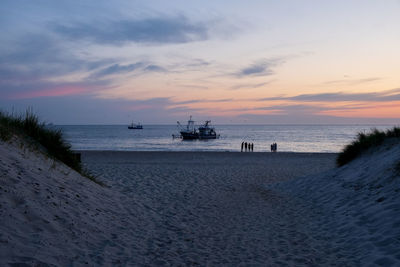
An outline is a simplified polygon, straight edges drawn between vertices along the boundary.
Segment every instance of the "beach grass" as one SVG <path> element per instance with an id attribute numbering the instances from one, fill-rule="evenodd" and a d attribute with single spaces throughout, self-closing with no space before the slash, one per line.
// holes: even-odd
<path id="1" fill-rule="evenodd" d="M 3 141 L 7 141 L 11 139 L 13 135 L 20 136 L 31 143 L 36 144 L 38 148 L 42 148 L 50 156 L 60 161 L 89 179 L 99 184 L 104 185 L 104 184 L 97 180 L 90 172 L 83 168 L 81 163 L 76 156 L 76 154 L 71 149 L 71 145 L 67 142 L 65 140 L 60 129 L 47 128 L 44 122 L 40 122 L 39 118 L 31 110 L 27 110 L 23 115 L 12 115 L 0 111 L 0 137 Z"/>
<path id="2" fill-rule="evenodd" d="M 342 166 L 348 163 L 356 158 L 371 147 L 375 147 L 381 145 L 385 140 L 390 139 L 396 138 L 400 140 L 400 127 L 395 127 L 385 131 L 381 131 L 374 129 L 369 133 L 364 133 L 362 132 L 358 133 L 357 138 L 353 142 L 346 146 L 344 148 L 339 154 L 337 158 L 336 162 L 338 166 Z"/>
<path id="3" fill-rule="evenodd" d="M 396 164 L 395 169 L 396 172 L 399 176 L 400 174 L 400 161 Z"/>

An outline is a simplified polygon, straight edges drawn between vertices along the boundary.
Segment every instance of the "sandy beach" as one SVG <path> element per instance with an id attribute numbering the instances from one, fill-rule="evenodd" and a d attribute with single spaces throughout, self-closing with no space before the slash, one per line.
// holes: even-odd
<path id="1" fill-rule="evenodd" d="M 26 264 L 47 266 L 56 265 L 114 265 L 118 266 L 133 265 L 164 266 L 190 265 L 209 266 L 357 266 L 375 262 L 390 266 L 398 261 L 393 245 L 397 232 L 394 221 L 389 222 L 383 232 L 375 229 L 376 234 L 371 234 L 360 216 L 366 218 L 371 206 L 356 206 L 340 185 L 343 179 L 335 179 L 342 170 L 334 167 L 336 154 L 312 153 L 153 152 L 81 151 L 83 164 L 109 187 L 102 187 L 84 178 L 64 165 L 20 145 L 1 143 L 1 192 L 0 265 Z M 380 213 L 379 207 L 373 210 L 381 217 L 388 214 L 396 221 L 396 204 L 388 202 L 388 206 Z M 351 209 L 358 210 L 359 221 L 347 217 Z M 376 206 L 387 202 L 377 202 L 374 197 L 372 204 Z M 387 248 L 381 251 L 376 247 Z"/>
<path id="2" fill-rule="evenodd" d="M 277 194 L 264 188 L 266 184 L 320 172 L 332 168 L 334 164 L 335 154 L 293 153 L 273 153 L 185 152 L 83 152 L 83 160 L 91 170 L 96 170 L 111 186 L 124 194 L 124 198 L 120 200 L 123 206 L 133 210 L 139 220 L 144 223 L 143 228 L 134 226 L 142 247 L 136 252 L 138 261 L 153 264 L 217 265 L 282 264 L 312 264 L 337 263 L 339 259 L 333 254 L 328 241 L 314 240 L 315 236 L 307 221 L 316 214 L 295 199 L 286 195 Z"/>

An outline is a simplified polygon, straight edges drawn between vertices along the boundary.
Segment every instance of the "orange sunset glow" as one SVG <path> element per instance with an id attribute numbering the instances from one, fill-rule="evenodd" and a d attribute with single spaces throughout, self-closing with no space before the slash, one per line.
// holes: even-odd
<path id="1" fill-rule="evenodd" d="M 138 4 L 125 3 L 105 10 L 103 4 L 65 7 L 76 12 L 67 13 L 55 3 L 49 3 L 46 8 L 38 6 L 22 9 L 11 3 L 2 7 L 3 30 L 11 33 L 2 35 L 0 53 L 1 58 L 0 79 L 2 105 L 5 109 L 22 110 L 30 105 L 41 115 L 49 104 L 57 109 L 47 119 L 61 123 L 74 123 L 63 119 L 62 115 L 73 104 L 80 123 L 100 123 L 105 114 L 113 114 L 113 119 L 104 123 L 123 123 L 133 117 L 139 117 L 150 123 L 171 123 L 190 114 L 203 119 L 211 118 L 220 123 L 309 123 L 325 121 L 332 123 L 399 123 L 400 77 L 397 72 L 400 68 L 400 39 L 395 26 L 400 23 L 398 13 L 400 9 L 398 1 L 389 1 L 384 5 L 374 1 L 364 3 L 340 1 L 333 3 L 307 3 L 287 0 L 281 3 L 258 1 L 246 5 L 236 0 L 226 5 L 209 1 L 182 5 L 172 0 L 168 5 L 161 1 L 151 4 L 143 1 Z M 84 112 L 85 106 L 90 106 L 94 113 Z"/>

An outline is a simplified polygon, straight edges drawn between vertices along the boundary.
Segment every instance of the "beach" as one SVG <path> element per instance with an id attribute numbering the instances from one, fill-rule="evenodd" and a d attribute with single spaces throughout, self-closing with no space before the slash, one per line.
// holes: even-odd
<path id="1" fill-rule="evenodd" d="M 102 187 L 82 177 L 62 164 L 55 162 L 38 152 L 2 145 L 2 175 L 10 179 L 2 179 L 2 190 L 1 263 L 22 263 L 63 265 L 88 263 L 95 265 L 119 264 L 178 265 L 206 265 L 291 264 L 323 263 L 336 260 L 329 250 L 318 247 L 322 242 L 314 243 L 307 222 L 313 213 L 291 197 L 274 193 L 264 189 L 265 184 L 292 179 L 298 176 L 314 174 L 333 167 L 335 154 L 300 153 L 163 152 L 139 152 L 81 151 L 84 165 L 110 187 Z"/>
<path id="2" fill-rule="evenodd" d="M 400 147 L 379 149 L 379 161 L 372 155 L 367 155 L 342 168 L 335 168 L 336 154 L 322 153 L 278 153 L 202 152 L 148 152 L 80 151 L 84 166 L 107 186 L 102 186 L 82 176 L 61 163 L 22 143 L 0 143 L 0 188 L 1 192 L 0 265 L 15 265 L 22 264 L 46 266 L 84 265 L 95 266 L 194 266 L 364 266 L 370 264 L 393 266 L 400 261 L 397 249 L 399 231 L 398 210 L 398 181 L 390 170 L 377 182 L 375 178 L 382 168 L 370 169 L 375 161 L 387 171 L 397 159 L 392 155 L 399 155 Z"/>
<path id="3" fill-rule="evenodd" d="M 164 264 L 179 265 L 243 265 L 257 264 L 289 265 L 337 263 L 339 259 L 333 254 L 328 241 L 314 240 L 317 234 L 308 225 L 309 218 L 317 215 L 292 197 L 266 190 L 265 185 L 273 182 L 289 180 L 299 176 L 314 174 L 334 167 L 335 154 L 301 153 L 240 153 L 218 152 L 82 152 L 83 163 L 91 170 L 96 171 L 113 189 L 121 192 L 125 196 L 120 201 L 123 206 L 128 208 L 141 223 L 129 225 L 134 229 L 137 241 L 141 245 L 135 252 L 136 261 L 152 265 Z"/>

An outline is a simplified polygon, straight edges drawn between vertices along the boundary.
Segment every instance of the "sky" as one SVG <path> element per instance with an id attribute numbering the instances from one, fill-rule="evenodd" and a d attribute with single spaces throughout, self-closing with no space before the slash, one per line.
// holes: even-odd
<path id="1" fill-rule="evenodd" d="M 211 119 L 213 123 L 234 124 L 400 124 L 400 0 L 343 0 L 333 1 L 323 0 L 241 1 L 229 0 L 179 1 L 175 0 L 163 1 L 102 1 L 2 0 L 0 9 L 0 110 L 17 114 L 31 108 L 44 121 L 56 124 L 127 124 L 132 121 L 147 124 L 174 124 L 177 120 L 185 121 L 191 114 L 196 121 Z"/>

